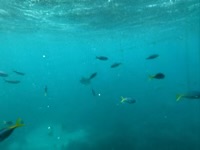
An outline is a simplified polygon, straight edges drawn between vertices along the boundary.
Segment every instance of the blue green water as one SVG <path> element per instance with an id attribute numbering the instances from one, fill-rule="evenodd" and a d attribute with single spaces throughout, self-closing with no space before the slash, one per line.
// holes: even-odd
<path id="1" fill-rule="evenodd" d="M 34 0 L 0 0 L 0 71 L 6 73 L 9 77 L 0 77 L 0 128 L 4 127 L 3 121 L 14 121 L 18 118 L 22 118 L 25 126 L 16 129 L 12 135 L 0 143 L 0 150 L 132 150 L 200 150 L 200 99 L 183 99 L 176 101 L 176 94 L 184 94 L 190 91 L 200 91 L 200 4 L 199 0 L 118 0 Z M 97 76 L 92 78 L 90 84 L 85 85 L 80 82 L 82 77 L 88 77 L 97 71 Z M 136 104 L 121 103 L 121 96 L 135 98 Z M 161 72 L 166 78 L 149 80 L 148 76 Z M 150 60 L 146 60 L 147 56 L 158 53 L 160 57 Z M 109 57 L 107 61 L 98 60 L 95 56 L 104 56 Z M 21 82 L 17 84 L 8 83 L 3 80 L 20 80 Z M 123 63 L 115 68 L 109 68 L 115 62 Z M 16 74 L 13 70 L 24 72 L 24 76 Z M 45 85 L 48 89 L 45 96 Z"/>

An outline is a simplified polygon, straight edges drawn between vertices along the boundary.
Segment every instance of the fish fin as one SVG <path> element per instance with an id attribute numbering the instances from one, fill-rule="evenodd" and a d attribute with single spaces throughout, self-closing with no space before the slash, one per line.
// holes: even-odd
<path id="1" fill-rule="evenodd" d="M 13 129 L 24 126 L 23 122 L 22 124 L 22 120 L 23 119 L 19 118 L 16 120 L 16 124 L 9 127 L 9 129 Z"/>
<path id="2" fill-rule="evenodd" d="M 121 96 L 121 102 L 122 104 L 125 100 L 125 98 Z"/>
<path id="3" fill-rule="evenodd" d="M 177 94 L 176 97 L 176 101 L 180 101 L 181 99 L 184 95 L 182 94 Z"/>
<path id="4" fill-rule="evenodd" d="M 153 75 L 149 75 L 148 78 L 150 82 L 152 79 L 154 79 L 154 76 Z"/>

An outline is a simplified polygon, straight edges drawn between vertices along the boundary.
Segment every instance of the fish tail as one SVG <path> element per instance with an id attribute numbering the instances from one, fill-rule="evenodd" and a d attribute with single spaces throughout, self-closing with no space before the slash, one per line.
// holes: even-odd
<path id="1" fill-rule="evenodd" d="M 125 100 L 125 98 L 121 96 L 121 102 L 122 104 Z"/>
<path id="2" fill-rule="evenodd" d="M 152 79 L 154 79 L 154 76 L 153 75 L 149 75 L 148 78 L 150 82 Z"/>
<path id="3" fill-rule="evenodd" d="M 16 124 L 12 126 L 9 127 L 9 129 L 13 129 L 24 126 L 23 122 L 22 124 L 22 120 L 23 119 L 19 118 L 16 120 Z"/>
<path id="4" fill-rule="evenodd" d="M 177 94 L 176 97 L 176 101 L 180 101 L 181 99 L 184 95 L 180 94 Z"/>

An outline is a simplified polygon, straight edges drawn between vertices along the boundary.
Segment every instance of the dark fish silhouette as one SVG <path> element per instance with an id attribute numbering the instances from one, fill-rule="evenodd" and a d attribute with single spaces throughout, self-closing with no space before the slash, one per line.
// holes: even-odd
<path id="1" fill-rule="evenodd" d="M 16 80 L 10 80 L 4 79 L 5 82 L 12 84 L 17 84 L 21 82 L 22 81 Z"/>
<path id="2" fill-rule="evenodd" d="M 105 61 L 108 60 L 108 57 L 104 56 L 96 56 L 96 60 L 97 59 Z"/>
<path id="3" fill-rule="evenodd" d="M 164 79 L 165 77 L 166 76 L 162 73 L 158 73 L 154 75 L 150 75 L 149 78 L 150 79 Z"/>
<path id="4" fill-rule="evenodd" d="M 94 89 L 92 87 L 91 91 L 92 89 L 92 95 L 95 96 L 96 96 L 96 93 Z"/>
<path id="5" fill-rule="evenodd" d="M 89 78 L 90 79 L 92 79 L 96 77 L 97 73 L 96 71 L 95 73 L 91 74 Z"/>
<path id="6" fill-rule="evenodd" d="M 85 85 L 89 85 L 90 83 L 90 79 L 88 78 L 83 77 L 80 79 L 80 83 Z"/>
<path id="7" fill-rule="evenodd" d="M 2 71 L 0 71 L 0 76 L 3 77 L 8 77 L 8 74 Z"/>
<path id="8" fill-rule="evenodd" d="M 158 57 L 160 55 L 156 54 L 153 54 L 151 55 L 146 58 L 147 60 L 152 59 L 154 59 Z"/>
<path id="9" fill-rule="evenodd" d="M 118 62 L 116 63 L 114 63 L 109 67 L 114 68 L 115 68 L 121 65 L 123 63 Z"/>
<path id="10" fill-rule="evenodd" d="M 88 77 L 89 78 L 83 77 L 81 78 L 80 83 L 81 83 L 85 85 L 91 84 L 90 83 L 91 79 L 95 78 L 97 76 L 97 72 L 93 73 Z"/>
<path id="11" fill-rule="evenodd" d="M 48 87 L 46 85 L 44 88 L 44 96 L 47 96 L 48 91 Z"/>
<path id="12" fill-rule="evenodd" d="M 14 70 L 13 71 L 13 72 L 19 75 L 24 76 L 25 74 L 25 73 Z"/>

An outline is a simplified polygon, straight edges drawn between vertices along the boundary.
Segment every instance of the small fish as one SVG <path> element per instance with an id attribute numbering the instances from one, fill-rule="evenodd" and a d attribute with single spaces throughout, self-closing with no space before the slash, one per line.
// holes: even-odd
<path id="1" fill-rule="evenodd" d="M 179 101 L 184 98 L 185 99 L 200 99 L 200 91 L 193 91 L 183 94 L 178 94 L 176 97 L 176 101 Z"/>
<path id="2" fill-rule="evenodd" d="M 108 57 L 104 56 L 96 56 L 96 60 L 97 59 L 104 61 L 108 60 Z"/>
<path id="3" fill-rule="evenodd" d="M 160 56 L 157 54 L 153 54 L 151 55 L 146 58 L 147 60 L 154 59 Z"/>
<path id="4" fill-rule="evenodd" d="M 87 77 L 82 77 L 80 81 L 80 83 L 84 84 L 85 85 L 89 85 L 91 80 L 92 79 L 96 77 L 97 73 L 97 72 L 93 73 L 89 76 L 91 77 L 85 78 Z"/>
<path id="5" fill-rule="evenodd" d="M 121 103 L 127 102 L 126 103 L 132 104 L 136 102 L 136 100 L 130 97 L 122 97 L 121 95 Z"/>
<path id="6" fill-rule="evenodd" d="M 17 84 L 21 82 L 22 81 L 16 80 L 10 80 L 4 79 L 5 82 L 13 84 Z"/>
<path id="7" fill-rule="evenodd" d="M 164 79 L 165 77 L 166 76 L 162 73 L 158 73 L 154 75 L 150 75 L 149 78 L 150 79 Z"/>
<path id="8" fill-rule="evenodd" d="M 44 96 L 47 96 L 48 91 L 48 87 L 46 85 L 44 88 Z"/>
<path id="9" fill-rule="evenodd" d="M 97 73 L 97 72 L 93 73 L 92 73 L 89 78 L 90 80 L 96 77 Z"/>
<path id="10" fill-rule="evenodd" d="M 114 63 L 109 67 L 114 68 L 115 68 L 121 65 L 123 63 L 118 62 L 116 63 Z"/>
<path id="11" fill-rule="evenodd" d="M 92 87 L 91 92 L 92 90 L 92 95 L 95 96 L 96 96 L 96 93 L 94 89 Z"/>
<path id="12" fill-rule="evenodd" d="M 80 79 L 80 83 L 85 85 L 89 85 L 90 83 L 90 79 L 88 78 L 83 77 Z"/>
<path id="13" fill-rule="evenodd" d="M 13 71 L 13 72 L 19 75 L 24 76 L 25 74 L 25 73 L 14 70 Z"/>
<path id="14" fill-rule="evenodd" d="M 0 71 L 0 76 L 3 77 L 8 77 L 8 74 L 2 71 Z"/>
<path id="15" fill-rule="evenodd" d="M 20 118 L 18 119 L 17 120 L 15 125 L 12 125 L 8 127 L 4 128 L 0 130 L 0 142 L 3 141 L 11 135 L 16 128 L 24 126 L 24 124 L 23 124 L 21 119 Z"/>

